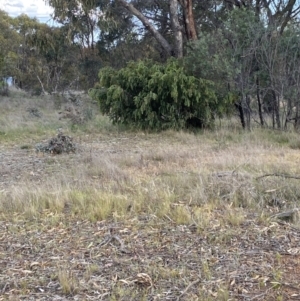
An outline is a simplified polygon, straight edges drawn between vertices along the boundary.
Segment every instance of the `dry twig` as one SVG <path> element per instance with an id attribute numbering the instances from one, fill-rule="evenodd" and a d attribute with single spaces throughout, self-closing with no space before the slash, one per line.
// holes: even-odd
<path id="1" fill-rule="evenodd" d="M 182 297 L 186 294 L 191 287 L 199 283 L 201 280 L 199 277 L 198 279 L 197 279 L 189 284 L 185 289 L 180 295 L 177 299 L 177 301 L 180 301 Z"/>
<path id="2" fill-rule="evenodd" d="M 285 174 L 271 173 L 273 174 L 267 174 L 257 177 L 256 176 L 256 180 L 258 180 L 265 177 L 275 176 L 276 177 L 282 177 L 287 178 L 300 180 L 300 176 L 296 176 Z"/>

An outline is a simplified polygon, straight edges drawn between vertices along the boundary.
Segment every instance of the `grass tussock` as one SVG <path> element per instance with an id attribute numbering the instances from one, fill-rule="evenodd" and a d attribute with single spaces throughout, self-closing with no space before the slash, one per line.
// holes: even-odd
<path id="1" fill-rule="evenodd" d="M 76 280 L 76 276 L 73 275 L 72 271 L 65 269 L 60 269 L 57 274 L 57 278 L 60 285 L 61 290 L 64 295 L 74 295 L 78 292 L 79 288 L 79 282 L 77 278 Z"/>

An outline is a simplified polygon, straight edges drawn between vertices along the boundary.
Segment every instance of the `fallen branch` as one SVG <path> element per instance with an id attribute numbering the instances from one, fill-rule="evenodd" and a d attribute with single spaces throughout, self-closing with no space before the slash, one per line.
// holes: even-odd
<path id="1" fill-rule="evenodd" d="M 292 285 L 288 283 L 279 283 L 283 286 L 285 286 L 291 289 L 295 290 L 300 291 L 300 287 L 297 287 Z"/>
<path id="2" fill-rule="evenodd" d="M 190 283 L 186 288 L 177 299 L 177 301 L 183 300 L 182 299 L 182 298 L 188 291 L 191 287 L 199 283 L 201 280 L 199 277 L 198 279 Z"/>
<path id="3" fill-rule="evenodd" d="M 291 210 L 279 213 L 276 214 L 271 216 L 271 218 L 275 218 L 287 221 L 290 221 L 295 222 L 299 217 L 299 209 L 297 208 Z"/>
<path id="4" fill-rule="evenodd" d="M 300 180 L 300 176 L 295 176 L 286 174 L 282 174 L 274 173 L 272 174 L 267 174 L 257 177 L 256 180 L 266 177 L 273 176 L 278 177 L 282 177 L 287 178 L 296 179 Z"/>
<path id="5" fill-rule="evenodd" d="M 106 245 L 114 240 L 116 240 L 120 245 L 120 251 L 124 253 L 129 253 L 129 251 L 127 251 L 122 240 L 119 236 L 115 235 L 108 235 L 99 245 L 99 246 L 103 246 Z"/>
<path id="6" fill-rule="evenodd" d="M 213 173 L 212 175 L 219 178 L 224 177 L 230 176 L 234 176 L 236 172 L 234 169 L 233 171 L 229 171 L 217 172 Z"/>

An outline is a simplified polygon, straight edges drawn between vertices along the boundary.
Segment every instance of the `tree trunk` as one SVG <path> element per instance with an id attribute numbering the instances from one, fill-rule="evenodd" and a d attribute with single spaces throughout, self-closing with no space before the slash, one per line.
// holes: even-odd
<path id="1" fill-rule="evenodd" d="M 284 129 L 286 130 L 288 126 L 288 123 L 292 120 L 294 119 L 292 115 L 293 115 L 293 107 L 292 102 L 290 98 L 288 98 L 287 101 L 287 110 L 285 118 Z"/>
<path id="2" fill-rule="evenodd" d="M 294 127 L 297 131 L 299 128 L 299 104 L 297 101 L 296 109 L 295 120 L 294 125 Z"/>
<path id="3" fill-rule="evenodd" d="M 192 0 L 180 0 L 180 3 L 183 9 L 183 13 L 185 29 L 187 38 L 187 40 L 198 40 L 196 28 L 193 11 L 193 4 Z"/>
<path id="4" fill-rule="evenodd" d="M 170 0 L 170 13 L 171 25 L 175 38 L 175 54 L 177 58 L 182 58 L 183 56 L 183 41 L 181 27 L 179 23 L 178 14 L 178 1 L 176 0 Z"/>
<path id="5" fill-rule="evenodd" d="M 235 107 L 236 107 L 239 113 L 239 117 L 241 122 L 241 124 L 244 130 L 246 128 L 246 124 L 245 119 L 244 112 L 243 108 L 242 103 L 240 100 L 239 102 L 235 103 Z"/>
<path id="6" fill-rule="evenodd" d="M 40 83 L 43 94 L 46 95 L 47 94 L 45 90 L 42 82 L 38 75 L 36 75 L 39 82 Z"/>
<path id="7" fill-rule="evenodd" d="M 273 96 L 273 106 L 275 121 L 278 129 L 282 128 L 281 127 L 280 114 L 279 110 L 280 108 L 280 103 L 279 103 L 280 101 L 276 94 L 277 93 L 273 90 L 272 92 Z"/>
<path id="8" fill-rule="evenodd" d="M 163 48 L 170 56 L 174 56 L 174 51 L 172 47 L 169 43 L 158 31 L 155 27 L 155 26 L 151 24 L 147 18 L 138 10 L 130 3 L 128 3 L 124 0 L 116 0 L 120 2 L 120 4 L 128 10 L 141 21 L 146 28 L 152 33 L 155 38 Z"/>
<path id="9" fill-rule="evenodd" d="M 246 126 L 248 130 L 250 130 L 251 116 L 251 109 L 250 104 L 251 100 L 249 94 L 246 94 L 244 98 L 244 113 L 246 122 Z"/>
<path id="10" fill-rule="evenodd" d="M 256 82 L 256 87 L 257 97 L 258 109 L 259 113 L 260 123 L 262 127 L 264 126 L 264 122 L 262 110 L 262 105 L 260 95 L 260 87 L 259 80 L 257 77 Z"/>

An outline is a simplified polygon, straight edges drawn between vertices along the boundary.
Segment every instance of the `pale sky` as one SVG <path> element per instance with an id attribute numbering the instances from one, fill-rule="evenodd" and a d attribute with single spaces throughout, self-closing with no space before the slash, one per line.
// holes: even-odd
<path id="1" fill-rule="evenodd" d="M 28 16 L 32 18 L 35 17 L 41 22 L 52 22 L 50 15 L 53 11 L 51 7 L 47 6 L 44 1 L 45 0 L 0 0 L 0 9 L 1 9 L 7 12 L 11 17 L 15 17 L 23 13 L 28 15 Z"/>

